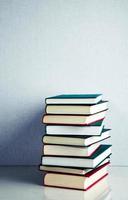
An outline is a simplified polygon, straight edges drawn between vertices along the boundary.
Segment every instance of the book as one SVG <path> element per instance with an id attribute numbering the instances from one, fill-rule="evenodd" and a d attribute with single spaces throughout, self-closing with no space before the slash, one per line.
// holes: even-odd
<path id="1" fill-rule="evenodd" d="M 92 135 L 90 136 L 95 135 L 100 135 L 104 125 L 104 120 L 100 120 L 96 122 L 95 122 L 90 125 L 86 126 L 77 126 L 61 125 L 47 125 L 46 128 L 46 134 L 51 135 L 63 135 L 67 136 L 72 135 L 70 136 L 83 135 L 87 136 Z"/>
<path id="2" fill-rule="evenodd" d="M 47 105 L 46 108 L 46 113 L 49 114 L 71 114 L 80 115 L 78 114 L 83 115 L 88 115 L 97 113 L 102 111 L 108 109 L 108 102 L 106 101 L 100 101 L 99 103 L 92 105 Z"/>
<path id="3" fill-rule="evenodd" d="M 101 135 L 97 136 L 90 136 L 78 135 L 74 136 L 66 135 L 67 136 L 63 135 L 44 135 L 43 138 L 43 143 L 46 144 L 55 144 L 62 145 L 79 146 L 88 146 L 95 143 L 106 139 L 110 137 L 110 129 L 106 129 L 104 128 L 101 133 Z"/>
<path id="4" fill-rule="evenodd" d="M 81 157 L 88 157 L 92 155 L 100 145 L 101 144 L 97 142 L 97 143 L 91 145 L 86 147 L 74 146 L 57 145 L 50 145 L 52 144 L 48 145 L 48 144 L 43 146 L 43 151 L 44 155 L 59 156 L 67 156 L 78 157 L 76 156 Z"/>
<path id="5" fill-rule="evenodd" d="M 104 119 L 106 114 L 106 111 L 102 111 L 104 112 L 100 112 L 92 115 L 54 115 L 48 114 L 44 115 L 43 119 L 42 119 L 44 124 L 60 124 L 75 125 L 87 125 L 99 120 Z"/>
<path id="6" fill-rule="evenodd" d="M 111 155 L 111 145 L 100 145 L 100 146 L 95 152 L 92 156 L 88 157 L 68 157 L 64 156 L 66 157 L 56 156 L 42 156 L 42 165 L 60 166 L 75 167 L 91 168 L 95 168 L 97 166 L 106 158 Z"/>
<path id="7" fill-rule="evenodd" d="M 87 168 L 89 169 L 85 168 L 75 168 L 69 167 L 71 168 L 67 167 L 63 167 L 51 166 L 40 165 L 39 167 L 40 171 L 53 172 L 59 173 L 70 174 L 84 175 L 93 170 L 95 169 Z M 110 164 L 110 158 L 107 158 L 96 167 L 98 167 L 102 165 L 103 165 L 107 164 L 106 165 Z"/>
<path id="8" fill-rule="evenodd" d="M 56 187 L 69 188 L 74 189 L 87 190 L 97 182 L 107 175 L 108 175 L 107 168 L 106 164 L 105 166 L 101 166 L 88 173 L 83 176 L 75 175 L 64 174 L 54 173 L 50 172 L 45 174 L 44 179 L 44 185 L 49 186 Z"/>
<path id="9" fill-rule="evenodd" d="M 111 200 L 111 190 L 108 183 L 108 176 L 106 176 L 103 178 L 95 184 L 88 190 L 84 191 L 78 190 L 67 189 L 61 188 L 48 187 L 44 187 L 44 194 L 46 199 L 53 200 L 60 200 L 60 196 L 61 198 L 61 200 Z"/>
<path id="10" fill-rule="evenodd" d="M 63 95 L 52 96 L 54 97 L 49 97 L 45 99 L 46 104 L 95 104 L 102 100 L 102 94 L 61 94 Z"/>

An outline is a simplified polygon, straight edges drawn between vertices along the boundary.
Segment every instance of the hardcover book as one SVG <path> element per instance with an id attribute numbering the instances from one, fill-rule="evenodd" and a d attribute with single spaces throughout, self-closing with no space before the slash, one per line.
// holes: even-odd
<path id="1" fill-rule="evenodd" d="M 100 112 L 92 115 L 54 115 L 48 114 L 44 115 L 43 119 L 43 123 L 48 124 L 57 124 L 78 125 L 82 125 L 84 126 L 100 120 L 105 118 L 106 112 L 107 111 L 102 111 L 104 112 Z"/>
<path id="2" fill-rule="evenodd" d="M 81 135 L 88 136 L 97 135 L 101 135 L 101 132 L 103 128 L 104 124 L 104 120 L 100 120 L 96 122 L 95 122 L 90 125 L 86 126 L 77 126 L 61 125 L 47 125 L 46 128 L 46 134 L 51 135 L 61 135 L 70 136 L 68 135 L 73 136 Z"/>
<path id="3" fill-rule="evenodd" d="M 41 171 L 51 172 L 60 173 L 69 174 L 84 175 L 93 170 L 95 169 L 83 168 L 76 168 L 68 167 L 64 167 L 50 166 L 40 165 L 39 168 Z M 106 158 L 105 160 L 100 163 L 97 167 L 98 168 L 99 166 L 106 165 L 110 164 L 110 158 Z"/>
<path id="4" fill-rule="evenodd" d="M 106 164 L 105 166 L 101 166 L 88 173 L 83 176 L 75 175 L 62 174 L 54 173 L 46 173 L 45 177 L 44 178 L 44 185 L 56 187 L 68 188 L 84 190 L 87 190 L 97 182 L 103 178 L 104 177 L 108 175 L 107 168 Z"/>
<path id="5" fill-rule="evenodd" d="M 57 189 L 53 187 L 44 187 L 44 192 L 46 199 L 53 200 L 60 200 L 60 196 L 61 198 L 61 200 L 111 200 L 111 192 L 110 188 L 108 184 L 108 176 L 106 176 L 103 178 L 95 184 L 88 190 L 85 191 L 68 189 L 59 188 Z"/>
<path id="6" fill-rule="evenodd" d="M 52 144 L 48 145 L 49 144 L 45 145 L 44 145 L 43 149 L 44 155 L 58 156 L 62 156 L 63 158 L 63 156 L 82 157 L 88 157 L 92 155 L 100 145 L 100 143 L 98 142 L 96 143 L 95 143 L 91 145 L 86 147 L 74 146 L 58 145 L 50 145 Z"/>
<path id="7" fill-rule="evenodd" d="M 97 166 L 106 158 L 111 155 L 111 145 L 100 145 L 100 147 L 95 152 L 92 156 L 88 157 L 73 157 L 51 156 L 42 156 L 42 165 L 60 166 L 73 167 L 91 168 L 95 168 Z"/>
<path id="8" fill-rule="evenodd" d="M 110 129 L 103 129 L 101 133 L 101 135 L 97 136 L 90 136 L 78 135 L 74 136 L 70 135 L 47 135 L 47 134 L 43 136 L 43 143 L 46 144 L 56 144 L 60 145 L 75 146 L 88 146 L 95 143 L 106 139 L 110 137 Z"/>
<path id="9" fill-rule="evenodd" d="M 51 97 L 46 98 L 45 102 L 47 103 L 45 104 L 95 104 L 102 100 L 102 94 L 61 94 L 63 95 L 59 95 Z"/>
<path id="10" fill-rule="evenodd" d="M 92 105 L 47 105 L 46 108 L 46 113 L 49 114 L 71 114 L 78 115 L 76 114 L 81 115 L 88 115 L 97 113 L 102 111 L 108 109 L 108 102 L 106 101 L 100 101 L 99 103 Z"/>

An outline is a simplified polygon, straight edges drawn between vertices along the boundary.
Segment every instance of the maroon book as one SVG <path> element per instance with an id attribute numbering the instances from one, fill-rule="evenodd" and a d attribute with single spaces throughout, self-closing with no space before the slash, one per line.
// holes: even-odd
<path id="1" fill-rule="evenodd" d="M 54 187 L 65 188 L 81 190 L 87 190 L 97 183 L 101 180 L 108 175 L 107 168 L 108 163 L 97 168 L 86 174 L 82 176 L 78 175 L 73 175 L 58 173 L 46 173 L 44 177 L 44 185 L 47 186 Z"/>

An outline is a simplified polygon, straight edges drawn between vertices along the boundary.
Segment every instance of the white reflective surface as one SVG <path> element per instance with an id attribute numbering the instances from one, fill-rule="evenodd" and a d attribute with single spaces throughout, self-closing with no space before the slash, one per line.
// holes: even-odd
<path id="1" fill-rule="evenodd" d="M 77 200 L 75 199 L 84 200 L 93 200 L 91 199 L 87 199 L 84 192 L 80 191 L 64 189 L 59 189 L 47 187 L 43 187 L 42 185 L 43 179 L 41 173 L 39 172 L 37 167 L 0 167 L 0 200 L 60 200 L 58 199 L 65 200 L 73 200 L 71 199 Z M 111 187 L 111 192 L 106 190 L 106 192 L 101 195 L 100 194 L 100 198 L 96 198 L 96 200 L 126 200 L 128 199 L 128 195 L 127 191 L 128 187 L 128 167 L 111 167 L 110 170 L 109 178 L 109 182 Z"/>

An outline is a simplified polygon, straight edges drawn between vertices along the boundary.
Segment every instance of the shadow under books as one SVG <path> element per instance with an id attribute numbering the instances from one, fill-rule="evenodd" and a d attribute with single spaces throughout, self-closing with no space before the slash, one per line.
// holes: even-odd
<path id="1" fill-rule="evenodd" d="M 42 137 L 45 131 L 43 130 L 45 129 L 41 122 L 42 115 L 42 111 L 45 110 L 39 108 L 37 112 L 33 114 L 33 113 L 29 112 L 27 116 L 24 116 L 24 113 L 22 119 L 18 119 L 13 128 L 12 129 L 11 124 L 8 124 L 6 129 L 3 128 L 2 132 L 6 130 L 6 134 L 4 134 L 8 137 L 7 140 L 4 136 L 4 140 L 0 142 L 0 165 L 3 166 L 9 166 L 7 167 L 2 167 L 2 170 L 0 170 L 0 178 L 4 179 L 8 179 L 16 181 L 20 181 L 29 182 L 41 185 L 42 183 L 42 178 L 41 174 L 38 169 L 38 165 L 39 165 L 41 161 L 42 149 Z M 18 166 L 16 167 L 8 167 L 10 166 Z M 37 166 L 35 167 L 28 167 L 30 166 Z"/>

